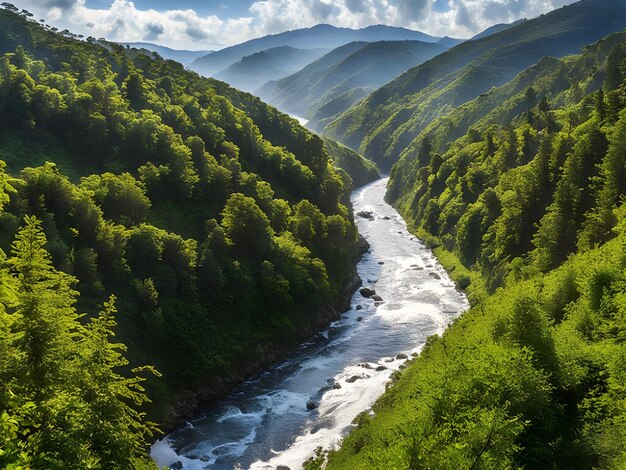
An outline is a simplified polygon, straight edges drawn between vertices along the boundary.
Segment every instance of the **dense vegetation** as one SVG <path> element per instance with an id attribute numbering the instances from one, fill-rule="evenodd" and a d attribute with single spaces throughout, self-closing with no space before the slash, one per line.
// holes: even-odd
<path id="1" fill-rule="evenodd" d="M 511 80 L 514 76 L 546 56 L 560 57 L 579 52 L 580 48 L 626 27 L 626 3 L 622 0 L 583 0 L 478 40 L 467 41 L 407 72 L 374 92 L 358 105 L 343 114 L 325 128 L 325 134 L 356 150 L 379 165 L 382 170 L 389 169 L 412 142 L 420 142 L 422 132 L 435 119 L 445 117 L 459 107 L 495 86 L 500 86 Z M 457 122 L 449 118 L 448 125 L 455 126 Z"/>
<path id="2" fill-rule="evenodd" d="M 347 147 L 329 138 L 324 138 L 324 145 L 326 150 L 331 157 L 335 165 L 347 172 L 352 182 L 352 185 L 355 189 L 379 178 L 378 170 L 375 164 Z"/>
<path id="3" fill-rule="evenodd" d="M 322 140 L 256 98 L 186 70 L 179 64 L 92 38 L 83 41 L 67 31 L 58 33 L 7 6 L 0 14 L 0 139 L 1 171 L 0 249 L 10 257 L 2 256 L 2 291 L 0 295 L 0 459 L 24 460 L 20 450 L 44 454 L 54 468 L 129 468 L 128 462 L 140 455 L 148 428 L 129 403 L 146 401 L 131 368 L 151 363 L 164 377 L 145 383 L 153 402 L 148 411 L 155 419 L 166 419 L 178 393 L 204 386 L 209 394 L 285 350 L 336 314 L 330 310 L 352 277 L 357 237 L 349 206 L 350 179 L 343 171 L 333 169 Z M 120 344 L 108 344 L 115 325 L 112 293 L 120 312 L 116 338 L 127 345 L 128 368 Z"/>
<path id="4" fill-rule="evenodd" d="M 433 245 L 453 276 L 470 290 L 473 306 L 440 337 L 430 337 L 423 351 L 391 385 L 374 407 L 373 416 L 363 414 L 339 451 L 331 452 L 327 468 L 626 468 L 626 222 L 626 34 L 620 32 L 586 48 L 582 54 L 561 60 L 545 59 L 504 86 L 474 100 L 457 112 L 458 122 L 470 123 L 469 131 L 441 155 L 436 150 L 441 128 L 423 138 L 416 153 L 403 159 L 393 170 L 389 195 L 407 219 Z M 321 455 L 308 465 L 314 469 L 326 456 Z"/>

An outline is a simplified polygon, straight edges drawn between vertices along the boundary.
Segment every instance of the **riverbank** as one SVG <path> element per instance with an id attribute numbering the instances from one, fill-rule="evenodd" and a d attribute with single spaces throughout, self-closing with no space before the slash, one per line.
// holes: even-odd
<path id="1" fill-rule="evenodd" d="M 467 302 L 427 247 L 407 231 L 406 225 L 397 212 L 384 201 L 386 179 L 381 179 L 353 193 L 352 199 L 359 231 L 370 243 L 371 247 L 357 265 L 359 275 L 367 289 L 354 294 L 351 300 L 352 308 L 327 328 L 302 344 L 283 361 L 246 381 L 210 406 L 202 406 L 198 414 L 185 425 L 157 442 L 153 448 L 153 457 L 159 465 L 177 465 L 185 469 L 227 470 L 237 463 L 244 468 L 273 469 L 281 465 L 296 469 L 320 447 L 330 447 L 352 427 L 352 421 L 360 413 L 369 409 L 384 390 L 391 377 L 404 368 L 407 360 L 418 353 L 429 336 L 439 333 L 467 307 Z M 369 289 L 377 292 L 371 297 Z"/>
<path id="2" fill-rule="evenodd" d="M 369 249 L 369 244 L 360 234 L 357 246 L 358 254 L 353 263 L 352 271 L 348 277 L 349 279 L 338 298 L 332 303 L 322 307 L 313 321 L 303 327 L 288 345 L 272 343 L 260 344 L 258 348 L 259 357 L 254 361 L 245 364 L 241 363 L 228 374 L 210 378 L 201 386 L 193 390 L 186 390 L 180 393 L 172 400 L 173 404 L 170 410 L 159 424 L 162 431 L 168 433 L 183 425 L 194 416 L 200 407 L 225 397 L 234 388 L 259 372 L 282 360 L 299 345 L 340 318 L 341 314 L 350 309 L 350 301 L 355 291 L 363 284 L 357 273 L 356 266 L 360 259 Z"/>

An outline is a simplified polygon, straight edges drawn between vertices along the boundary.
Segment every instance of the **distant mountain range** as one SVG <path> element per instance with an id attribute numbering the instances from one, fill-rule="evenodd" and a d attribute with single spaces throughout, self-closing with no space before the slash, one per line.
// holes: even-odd
<path id="1" fill-rule="evenodd" d="M 438 43 L 430 43 L 419 41 L 380 41 L 371 43 L 356 42 L 337 48 L 295 74 L 273 83 L 266 85 L 256 92 L 265 100 L 290 113 L 307 117 L 310 121 L 308 127 L 320 130 L 326 121 L 335 117 L 358 102 L 380 86 L 407 70 L 446 51 L 448 48 Z"/>
<path id="2" fill-rule="evenodd" d="M 246 56 L 226 69 L 216 74 L 214 78 L 224 81 L 239 89 L 251 92 L 267 82 L 279 79 L 289 75 L 301 69 L 308 64 L 318 59 L 329 51 L 325 49 L 299 49 L 289 46 L 280 46 Z"/>
<path id="3" fill-rule="evenodd" d="M 205 56 L 195 59 L 191 65 L 192 69 L 205 76 L 213 76 L 237 62 L 241 61 L 243 57 L 265 50 L 282 46 L 288 46 L 301 49 L 333 49 L 354 41 L 364 41 L 368 42 L 385 41 L 414 40 L 435 43 L 443 39 L 420 32 L 403 28 L 381 25 L 375 25 L 360 29 L 341 28 L 325 24 L 321 24 L 310 28 L 299 29 L 254 39 L 226 48 Z M 443 42 L 449 42 L 449 37 Z"/>
<path id="4" fill-rule="evenodd" d="M 413 150 L 418 144 L 418 136 L 436 119 L 442 117 L 495 86 L 503 85 L 520 72 L 546 56 L 560 57 L 571 54 L 611 33 L 623 30 L 626 26 L 626 0 L 584 0 L 479 39 L 465 42 L 417 67 L 413 68 L 371 94 L 359 104 L 343 114 L 325 128 L 325 133 L 377 162 L 383 170 L 388 169 L 410 145 Z M 458 126 L 456 122 L 449 122 L 449 126 Z"/>
<path id="5" fill-rule="evenodd" d="M 145 49 L 151 52 L 156 52 L 165 59 L 174 60 L 186 66 L 187 66 L 197 59 L 213 52 L 209 50 L 200 50 L 196 51 L 188 50 L 177 50 L 168 47 L 146 42 L 129 42 L 127 43 L 119 43 L 122 45 L 132 47 L 139 49 Z"/>

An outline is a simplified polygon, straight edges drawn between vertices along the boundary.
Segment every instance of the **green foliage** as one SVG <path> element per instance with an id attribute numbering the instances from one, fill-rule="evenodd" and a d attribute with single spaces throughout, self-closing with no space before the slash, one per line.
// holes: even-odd
<path id="1" fill-rule="evenodd" d="M 459 285 L 467 285 L 472 308 L 448 328 L 442 336 L 429 338 L 421 354 L 395 380 L 373 407 L 373 416 L 362 417 L 338 450 L 320 454 L 308 464 L 313 468 L 504 468 L 622 468 L 626 462 L 623 445 L 626 440 L 624 323 L 626 264 L 624 129 L 626 71 L 624 67 L 626 36 L 620 32 L 586 48 L 581 54 L 561 60 L 545 59 L 500 88 L 495 88 L 447 115 L 464 131 L 459 136 L 441 120 L 418 142 L 413 143 L 392 171 L 388 195 L 423 240 L 439 245 L 434 252 Z M 448 137 L 454 138 L 442 155 L 437 152 Z"/>
<path id="2" fill-rule="evenodd" d="M 127 349 L 123 344 L 110 342 L 115 327 L 113 299 L 105 303 L 103 312 L 84 326 L 75 307 L 77 293 L 72 289 L 77 279 L 54 268 L 49 253 L 45 250 L 46 238 L 39 221 L 33 217 L 26 217 L 24 226 L 18 233 L 12 247 L 12 256 L 4 261 L 0 272 L 3 287 L 0 320 L 3 336 L 0 345 L 3 354 L 0 363 L 0 463 L 3 468 L 130 468 L 136 463 L 150 467 L 146 454 L 146 438 L 156 430 L 155 425 L 143 423 L 144 414 L 139 407 L 148 400 L 140 384 L 144 379 L 136 376 L 128 378 L 122 375 L 128 362 L 122 355 Z M 145 369 L 156 372 L 151 368 L 137 368 L 132 373 Z"/>
<path id="3" fill-rule="evenodd" d="M 350 178 L 332 166 L 323 140 L 256 98 L 183 69 L 182 65 L 91 38 L 80 42 L 70 33 L 60 34 L 8 9 L 0 10 L 0 128 L 0 174 L 0 249 L 7 253 L 25 215 L 39 219 L 46 239 L 37 241 L 48 254 L 41 254 L 38 289 L 48 289 L 53 276 L 58 290 L 57 298 L 40 291 L 28 293 L 27 283 L 0 292 L 1 300 L 23 296 L 42 321 L 59 321 L 48 328 L 66 332 L 57 340 L 66 345 L 69 339 L 104 345 L 113 329 L 114 307 L 108 302 L 101 316 L 90 314 L 77 323 L 74 304 L 84 311 L 97 312 L 112 292 L 125 314 L 119 317 L 119 336 L 128 346 L 127 352 L 116 345 L 102 347 L 101 368 L 85 368 L 101 378 L 101 394 L 93 383 L 80 385 L 82 403 L 66 412 L 70 421 L 109 419 L 112 427 L 102 426 L 84 450 L 85 429 L 64 424 L 77 442 L 56 447 L 75 451 L 75 455 L 51 456 L 73 468 L 88 466 L 71 458 L 108 468 L 128 468 L 121 460 L 134 458 L 152 426 L 143 426 L 141 413 L 117 407 L 117 401 L 140 405 L 144 385 L 154 402 L 143 404 L 152 419 L 163 420 L 171 414 L 178 392 L 213 385 L 221 377 L 238 375 L 266 343 L 285 350 L 318 323 L 320 312 L 334 303 L 350 276 L 355 258 L 357 235 L 349 207 Z M 56 348 L 57 335 L 30 338 L 20 325 L 25 357 L 13 359 L 40 369 L 21 371 L 20 381 L 35 381 L 42 386 L 68 375 L 64 354 L 76 363 L 82 356 Z M 130 371 L 149 361 L 163 374 L 162 380 L 134 380 Z M 20 313 L 1 320 L 0 333 L 16 327 Z M 31 417 L 7 409 L 6 423 L 21 423 Z M 48 407 L 59 414 L 65 395 L 61 394 Z M 51 303 L 48 310 L 59 314 L 49 318 L 36 301 Z M 373 168 L 359 159 L 357 164 L 371 174 Z M 48 343 L 50 347 L 40 351 L 35 345 Z M 14 347 L 0 341 L 0 350 Z M 87 409 L 97 402 L 102 410 Z M 7 433 L 13 433 L 14 426 L 7 424 Z"/>
<path id="4" fill-rule="evenodd" d="M 565 468 L 620 468 L 624 461 L 623 441 L 626 436 L 623 380 L 625 369 L 623 340 L 624 324 L 622 320 L 626 266 L 623 254 L 626 233 L 622 232 L 619 237 L 592 251 L 574 256 L 561 268 L 500 290 L 468 311 L 440 337 L 430 338 L 419 357 L 414 360 L 373 407 L 374 415 L 358 420 L 358 425 L 345 439 L 339 450 L 330 452 L 326 468 Z M 565 290 L 573 277 L 581 291 L 565 305 L 563 316 L 556 325 L 548 320 L 555 303 L 554 294 Z M 323 454 L 309 464 L 313 468 L 326 458 Z"/>

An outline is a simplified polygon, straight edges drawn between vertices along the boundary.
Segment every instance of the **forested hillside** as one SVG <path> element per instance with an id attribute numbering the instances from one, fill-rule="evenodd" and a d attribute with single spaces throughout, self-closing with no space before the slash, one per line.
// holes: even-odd
<path id="1" fill-rule="evenodd" d="M 505 85 L 471 101 L 454 115 L 470 129 L 441 155 L 433 143 L 453 132 L 434 126 L 432 135 L 423 138 L 416 154 L 405 156 L 392 172 L 389 195 L 410 225 L 432 246 L 453 277 L 471 292 L 472 307 L 440 337 L 430 337 L 421 354 L 394 381 L 375 406 L 373 415 L 363 414 L 339 451 L 330 453 L 328 468 L 596 468 L 619 469 L 626 467 L 626 260 L 626 33 L 617 33 L 585 48 L 580 55 L 560 59 L 546 58 Z M 308 465 L 314 469 L 325 458 L 322 454 Z"/>
<path id="2" fill-rule="evenodd" d="M 623 30 L 626 26 L 626 0 L 583 0 L 480 39 L 467 41 L 407 72 L 374 92 L 358 105 L 342 115 L 325 128 L 325 134 L 356 150 L 379 165 L 384 170 L 391 168 L 408 146 L 417 139 L 427 126 L 436 119 L 445 117 L 459 107 L 495 86 L 500 86 L 510 81 L 513 77 L 545 56 L 561 57 L 579 52 L 581 47 L 596 41 L 609 34 Z M 453 128 L 456 123 L 450 119 L 447 124 Z"/>
<path id="3" fill-rule="evenodd" d="M 148 409 L 153 419 L 166 420 L 182 391 L 203 389 L 207 398 L 227 388 L 336 316 L 335 308 L 347 284 L 352 283 L 357 237 L 349 205 L 350 178 L 332 166 L 322 140 L 258 99 L 186 70 L 180 65 L 88 37 L 84 42 L 67 31 L 57 33 L 9 7 L 0 12 L 0 129 L 1 188 L 0 237 L 1 258 L 0 315 L 0 467 L 23 462 L 30 455 L 41 455 L 44 468 L 131 468 L 130 460 L 141 457 L 150 426 L 142 424 L 142 412 L 131 409 L 147 400 L 132 370 L 146 363 L 156 367 L 163 378 L 150 377 L 145 384 L 153 403 Z M 111 294 L 116 296 L 118 328 Z M 108 343 L 115 330 L 116 341 L 127 345 Z"/>

